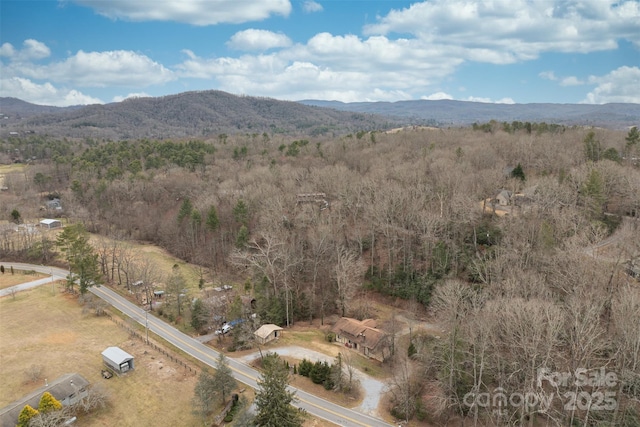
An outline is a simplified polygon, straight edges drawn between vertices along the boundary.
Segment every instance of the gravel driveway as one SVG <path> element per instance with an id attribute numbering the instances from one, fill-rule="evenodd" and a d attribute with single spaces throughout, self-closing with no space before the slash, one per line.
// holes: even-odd
<path id="1" fill-rule="evenodd" d="M 373 416 L 379 416 L 377 411 L 381 397 L 385 390 L 385 385 L 383 382 L 373 378 L 363 372 L 356 370 L 355 375 L 359 382 L 364 392 L 364 397 L 361 405 L 352 409 Z M 285 346 L 287 347 L 270 348 L 269 351 L 274 352 L 282 356 L 290 357 L 301 360 L 306 359 L 315 362 L 317 361 L 326 362 L 330 364 L 334 362 L 334 358 L 325 354 L 312 350 L 296 346 Z M 259 357 L 259 352 L 255 352 L 244 356 L 239 358 L 248 364 Z"/>

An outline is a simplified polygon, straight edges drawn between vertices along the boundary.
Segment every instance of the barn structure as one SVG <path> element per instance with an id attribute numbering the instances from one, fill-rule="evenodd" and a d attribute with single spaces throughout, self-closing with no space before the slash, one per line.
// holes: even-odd
<path id="1" fill-rule="evenodd" d="M 109 347 L 103 351 L 102 354 L 103 361 L 106 366 L 117 374 L 122 374 L 134 369 L 134 357 L 118 347 Z"/>

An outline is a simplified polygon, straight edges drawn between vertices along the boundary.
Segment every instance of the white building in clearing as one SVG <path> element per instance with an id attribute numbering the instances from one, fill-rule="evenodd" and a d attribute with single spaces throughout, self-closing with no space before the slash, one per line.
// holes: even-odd
<path id="1" fill-rule="evenodd" d="M 109 347 L 103 351 L 102 354 L 103 361 L 106 366 L 112 370 L 117 374 L 122 374 L 134 369 L 134 357 L 118 347 Z"/>
<path id="2" fill-rule="evenodd" d="M 62 224 L 60 220 L 52 219 L 44 219 L 40 221 L 40 225 L 41 227 L 51 229 L 58 228 L 62 227 Z"/>

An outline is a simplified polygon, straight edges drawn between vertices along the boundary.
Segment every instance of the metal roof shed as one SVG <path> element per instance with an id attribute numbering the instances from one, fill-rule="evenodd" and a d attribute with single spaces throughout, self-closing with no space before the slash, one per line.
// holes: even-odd
<path id="1" fill-rule="evenodd" d="M 62 227 L 62 224 L 60 220 L 52 219 L 44 219 L 40 221 L 40 223 L 41 227 L 48 228 L 50 229 Z"/>
<path id="2" fill-rule="evenodd" d="M 102 352 L 103 361 L 107 367 L 113 370 L 116 374 L 121 374 L 134 369 L 134 357 L 118 347 L 109 347 Z"/>

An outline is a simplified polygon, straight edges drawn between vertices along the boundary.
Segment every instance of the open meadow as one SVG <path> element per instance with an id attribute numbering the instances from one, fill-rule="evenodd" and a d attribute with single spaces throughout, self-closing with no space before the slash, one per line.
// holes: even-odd
<path id="1" fill-rule="evenodd" d="M 109 397 L 109 407 L 80 418 L 82 425 L 90 427 L 163 425 L 170 426 L 200 426 L 202 421 L 192 414 L 190 408 L 197 375 L 171 360 L 164 354 L 129 334 L 127 330 L 106 316 L 98 317 L 82 307 L 75 296 L 62 292 L 62 283 L 58 282 L 56 293 L 52 294 L 50 286 L 43 286 L 0 299 L 0 384 L 0 408 L 8 404 L 64 374 L 74 372 L 81 374 L 93 385 L 100 384 Z M 110 346 L 117 346 L 134 356 L 135 370 L 126 375 L 105 380 L 101 375 L 102 364 L 101 351 Z M 0 275 L 0 289 L 39 278 L 16 270 L 15 274 Z M 327 427 L 335 425 L 308 415 L 304 425 L 308 427 Z M 253 400 L 254 390 L 247 390 L 243 393 L 249 400 Z M 42 371 L 37 380 L 32 380 L 34 371 Z M 193 370 L 197 368 L 191 361 L 184 360 Z M 170 355 L 169 349 L 153 343 Z M 310 384 L 301 384 L 306 390 Z M 321 333 L 315 338 L 321 341 Z"/>
<path id="2" fill-rule="evenodd" d="M 52 380 L 66 373 L 75 372 L 80 373 L 92 384 L 101 384 L 109 395 L 109 404 L 107 408 L 81 418 L 82 425 L 91 427 L 106 426 L 135 426 L 158 425 L 158 418 L 162 419 L 161 425 L 179 425 L 184 426 L 201 425 L 190 411 L 193 390 L 197 377 L 155 350 L 136 339 L 132 339 L 128 332 L 106 317 L 97 317 L 92 313 L 85 313 L 75 297 L 61 292 L 59 288 L 54 296 L 48 286 L 16 294 L 15 298 L 7 297 L 0 299 L 0 384 L 0 406 L 3 406 L 44 385 L 45 379 Z M 118 346 L 135 357 L 135 370 L 126 375 L 105 380 L 100 375 L 102 365 L 101 352 L 109 346 Z M 27 374 L 33 365 L 42 367 L 42 373 L 37 381 L 29 381 Z"/>

